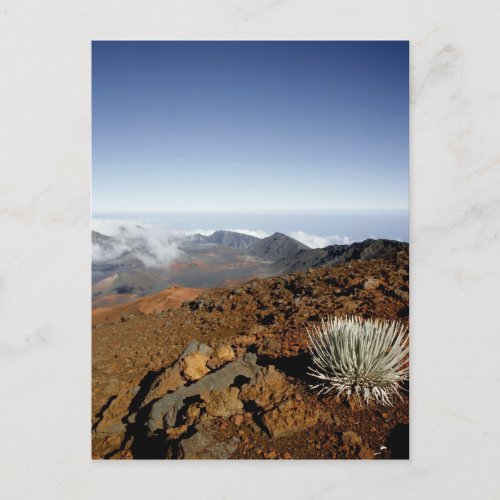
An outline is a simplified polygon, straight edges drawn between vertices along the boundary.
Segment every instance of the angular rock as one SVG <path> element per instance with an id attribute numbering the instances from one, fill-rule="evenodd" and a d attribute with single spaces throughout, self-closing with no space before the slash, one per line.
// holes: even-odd
<path id="1" fill-rule="evenodd" d="M 93 433 L 92 439 L 93 441 L 93 449 L 92 454 L 93 458 L 101 458 L 106 455 L 108 455 L 112 451 L 119 450 L 121 447 L 124 440 L 125 434 L 115 434 L 97 433 Z"/>
<path id="2" fill-rule="evenodd" d="M 201 343 L 196 340 L 192 340 L 184 350 L 176 364 L 180 365 L 180 369 L 183 376 L 187 381 L 192 381 L 200 379 L 207 374 L 210 370 L 206 365 L 208 360 L 214 350 L 209 346 Z"/>
<path id="3" fill-rule="evenodd" d="M 94 445 L 93 456 L 101 457 L 108 454 L 112 451 L 119 449 L 122 445 L 126 436 L 126 425 L 124 422 L 124 415 L 127 415 L 131 403 L 139 389 L 138 385 L 122 392 L 116 396 L 112 396 L 101 410 L 100 414 L 96 415 L 97 420 L 94 425 L 92 438 Z"/>
<path id="4" fill-rule="evenodd" d="M 291 395 L 292 390 L 285 377 L 281 372 L 277 371 L 272 364 L 268 367 L 263 369 L 249 382 L 242 387 L 240 397 L 243 401 L 254 401 L 260 407 L 264 409 L 269 409 L 284 400 L 287 396 Z"/>
<path id="5" fill-rule="evenodd" d="M 235 355 L 234 351 L 229 344 L 220 344 L 215 350 L 212 356 L 207 364 L 211 369 L 215 369 L 234 359 Z"/>
<path id="6" fill-rule="evenodd" d="M 256 363 L 257 359 L 256 355 L 252 353 L 248 353 L 243 357 L 238 359 L 227 364 L 218 370 L 207 375 L 191 385 L 183 386 L 176 391 L 165 395 L 153 404 L 151 408 L 150 415 L 147 425 L 151 433 L 163 428 L 164 426 L 171 427 L 175 425 L 179 410 L 185 405 L 184 400 L 189 397 L 198 396 L 205 392 L 229 387 L 234 381 L 236 377 L 241 376 L 252 378 L 263 368 Z"/>
<path id="7" fill-rule="evenodd" d="M 375 455 L 373 451 L 369 448 L 363 444 L 362 438 L 356 433 L 352 431 L 347 431 L 342 433 L 342 445 L 341 449 L 346 457 L 351 457 L 363 459 L 373 459 Z"/>
<path id="8" fill-rule="evenodd" d="M 234 339 L 234 344 L 243 347 L 247 347 L 255 343 L 256 341 L 256 336 L 254 335 L 240 335 Z"/>
<path id="9" fill-rule="evenodd" d="M 184 358 L 181 362 L 181 367 L 182 373 L 185 379 L 189 381 L 195 381 L 205 376 L 210 370 L 206 365 L 208 358 L 204 356 L 199 352 L 194 352 Z"/>
<path id="10" fill-rule="evenodd" d="M 145 406 L 153 400 L 158 398 L 168 393 L 176 390 L 187 382 L 195 379 L 198 375 L 208 373 L 209 369 L 206 369 L 206 362 L 212 353 L 212 348 L 193 339 L 188 345 L 174 364 L 159 374 L 152 384 L 147 394 L 142 402 L 141 407 Z"/>
<path id="11" fill-rule="evenodd" d="M 179 358 L 180 360 L 183 359 L 189 355 L 198 352 L 204 357 L 208 359 L 211 355 L 213 351 L 211 347 L 196 340 L 192 340 L 181 354 Z"/>
<path id="12" fill-rule="evenodd" d="M 187 459 L 228 459 L 235 452 L 239 442 L 238 437 L 233 437 L 227 442 L 221 442 L 216 439 L 212 431 L 201 429 L 190 437 L 181 441 L 179 445 L 179 452 L 180 458 Z"/>
<path id="13" fill-rule="evenodd" d="M 206 411 L 210 416 L 228 418 L 238 413 L 243 409 L 243 402 L 238 398 L 239 394 L 239 389 L 236 387 L 229 387 L 223 389 L 202 393 L 201 397 L 206 404 Z"/>
<path id="14" fill-rule="evenodd" d="M 176 439 L 187 431 L 188 427 L 186 424 L 183 424 L 178 427 L 174 427 L 167 429 L 167 436 L 171 439 Z"/>
<path id="15" fill-rule="evenodd" d="M 188 425 L 192 425 L 200 415 L 201 410 L 199 405 L 200 404 L 196 403 L 194 404 L 189 406 L 186 411 L 186 421 Z"/>
<path id="16" fill-rule="evenodd" d="M 273 439 L 291 435 L 313 426 L 320 420 L 321 412 L 317 409 L 309 407 L 302 401 L 288 400 L 269 412 L 265 413 L 262 420 L 267 430 Z"/>
<path id="17" fill-rule="evenodd" d="M 126 414 L 131 402 L 138 391 L 140 387 L 133 387 L 121 393 L 117 396 L 111 398 L 107 407 L 102 410 L 102 414 L 100 420 L 95 424 L 95 429 L 98 433 L 115 434 L 123 434 L 125 431 L 125 426 L 122 421 L 124 413 Z"/>
<path id="18" fill-rule="evenodd" d="M 151 402 L 151 401 L 160 397 L 169 392 L 175 391 L 180 387 L 185 384 L 185 380 L 181 376 L 181 369 L 178 363 L 170 368 L 168 368 L 156 378 L 151 387 L 142 404 L 144 406 Z"/>

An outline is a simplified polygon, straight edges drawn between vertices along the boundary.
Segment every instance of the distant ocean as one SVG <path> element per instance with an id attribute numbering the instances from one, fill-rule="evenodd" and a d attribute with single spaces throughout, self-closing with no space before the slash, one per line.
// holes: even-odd
<path id="1" fill-rule="evenodd" d="M 232 214 L 210 213 L 190 214 L 172 213 L 104 213 L 94 214 L 94 221 L 97 229 L 101 226 L 100 222 L 133 223 L 165 227 L 173 231 L 195 232 L 199 231 L 208 232 L 220 229 L 229 230 L 238 230 L 262 237 L 275 232 L 281 232 L 301 240 L 324 240 L 331 244 L 359 241 L 369 238 L 383 238 L 409 242 L 409 231 L 408 210 L 395 210 L 393 211 L 328 212 L 276 213 L 236 213 Z"/>

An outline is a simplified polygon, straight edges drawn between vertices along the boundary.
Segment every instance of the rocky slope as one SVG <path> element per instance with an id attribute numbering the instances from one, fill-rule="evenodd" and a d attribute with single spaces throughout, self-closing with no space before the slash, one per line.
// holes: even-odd
<path id="1" fill-rule="evenodd" d="M 123 228 L 118 239 L 92 231 L 93 254 L 92 273 L 93 287 L 92 291 L 93 307 L 104 307 L 121 304 L 148 295 L 154 294 L 174 285 L 193 288 L 205 288 L 231 286 L 258 277 L 262 278 L 305 270 L 314 267 L 336 265 L 355 259 L 385 258 L 392 253 L 407 248 L 407 244 L 386 240 L 368 240 L 350 245 L 334 245 L 321 249 L 311 249 L 294 239 L 279 232 L 262 239 L 232 231 L 217 230 L 209 236 L 196 234 L 175 240 L 172 244 L 178 257 L 164 265 L 152 264 L 158 248 L 149 245 L 144 228 L 137 227 L 132 232 Z M 145 265 L 144 258 L 151 264 Z"/>
<path id="2" fill-rule="evenodd" d="M 236 288 L 209 291 L 173 310 L 131 316 L 116 324 L 99 325 L 93 328 L 93 457 L 101 458 L 404 458 L 408 449 L 408 396 L 390 408 L 373 405 L 367 408 L 354 400 L 345 402 L 334 395 L 319 396 L 309 388 L 307 339 L 306 328 L 328 315 L 358 314 L 367 317 L 408 320 L 408 252 L 401 250 L 388 255 L 384 260 L 354 261 L 334 267 L 322 267 L 290 275 L 258 280 Z"/>
<path id="3" fill-rule="evenodd" d="M 95 307 L 92 311 L 92 323 L 97 324 L 105 322 L 115 322 L 119 321 L 123 318 L 132 314 L 149 314 L 164 311 L 170 309 L 177 309 L 183 302 L 195 299 L 198 295 L 207 290 L 199 288 L 192 288 L 173 286 L 158 293 L 134 300 L 133 301 L 111 307 Z"/>
<path id="4" fill-rule="evenodd" d="M 332 266 L 345 263 L 354 260 L 359 260 L 384 259 L 399 251 L 403 251 L 408 252 L 408 243 L 382 239 L 368 239 L 361 242 L 357 242 L 347 245 L 331 245 L 324 248 L 301 250 L 293 256 L 286 259 L 281 259 L 275 264 L 280 273 L 285 274 L 306 270 L 312 267 L 319 267 Z"/>

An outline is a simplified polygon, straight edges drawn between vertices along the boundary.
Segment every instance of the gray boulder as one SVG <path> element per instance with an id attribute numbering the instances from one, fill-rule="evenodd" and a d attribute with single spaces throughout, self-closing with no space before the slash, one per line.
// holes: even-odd
<path id="1" fill-rule="evenodd" d="M 166 394 L 152 405 L 147 425 L 150 432 L 154 432 L 165 427 L 171 427 L 175 426 L 179 411 L 184 407 L 186 399 L 195 396 L 199 396 L 203 393 L 226 388 L 230 386 L 238 376 L 243 376 L 251 379 L 263 368 L 257 364 L 257 358 L 255 354 L 246 352 L 245 356 L 227 364 L 218 370 L 210 373 L 197 381 L 189 385 L 181 387 L 174 392 Z"/>

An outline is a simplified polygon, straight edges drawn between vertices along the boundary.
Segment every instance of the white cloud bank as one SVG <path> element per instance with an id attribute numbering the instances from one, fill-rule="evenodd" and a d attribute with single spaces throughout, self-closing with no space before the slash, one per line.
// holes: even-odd
<path id="1" fill-rule="evenodd" d="M 257 230 L 237 229 L 229 229 L 229 231 L 231 231 L 252 236 L 263 239 L 271 234 L 262 230 Z"/>
<path id="2" fill-rule="evenodd" d="M 325 237 L 307 233 L 302 231 L 293 231 L 288 233 L 289 236 L 299 241 L 307 246 L 311 248 L 323 248 L 330 245 L 335 244 L 349 244 L 353 241 L 347 236 L 342 236 L 334 235 Z"/>
<path id="3" fill-rule="evenodd" d="M 109 245 L 92 244 L 92 256 L 93 262 L 102 262 L 116 258 L 127 252 L 138 259 L 147 267 L 164 267 L 182 255 L 178 245 L 186 233 L 173 231 L 161 226 L 139 224 L 133 221 L 122 221 L 102 219 L 93 220 L 93 229 L 101 234 L 112 237 L 115 241 Z"/>
<path id="4" fill-rule="evenodd" d="M 237 229 L 228 228 L 230 229 L 224 229 L 227 231 L 236 232 L 242 234 L 253 236 L 260 238 L 264 238 L 270 235 L 268 232 L 261 230 Z M 196 234 L 200 234 L 205 236 L 209 236 L 218 230 L 216 229 L 194 229 L 196 230 L 184 231 L 180 231 L 177 233 L 188 235 Z"/>
<path id="5" fill-rule="evenodd" d="M 215 230 L 198 229 L 189 231 L 182 231 L 174 230 L 162 225 L 158 225 L 131 220 L 95 219 L 93 223 L 93 229 L 102 234 L 114 238 L 113 244 L 93 244 L 92 253 L 93 262 L 99 263 L 118 258 L 127 252 L 139 260 L 147 267 L 165 267 L 183 255 L 179 247 L 180 242 L 187 236 L 197 233 L 207 235 L 213 234 Z M 300 230 L 286 232 L 286 234 L 312 248 L 321 248 L 333 244 L 349 244 L 353 241 L 347 236 L 334 235 L 330 236 L 321 236 L 304 232 Z M 261 230 L 238 229 L 228 229 L 226 230 L 262 238 L 269 236 L 268 232 Z"/>

